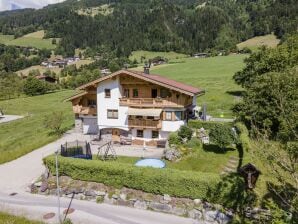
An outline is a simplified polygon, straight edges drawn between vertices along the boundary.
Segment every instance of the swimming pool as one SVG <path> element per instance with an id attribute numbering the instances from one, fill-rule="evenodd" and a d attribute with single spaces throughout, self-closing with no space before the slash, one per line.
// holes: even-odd
<path id="1" fill-rule="evenodd" d="M 164 168 L 166 166 L 165 162 L 159 159 L 144 159 L 137 161 L 135 164 L 135 166 L 144 167 L 162 168 Z"/>

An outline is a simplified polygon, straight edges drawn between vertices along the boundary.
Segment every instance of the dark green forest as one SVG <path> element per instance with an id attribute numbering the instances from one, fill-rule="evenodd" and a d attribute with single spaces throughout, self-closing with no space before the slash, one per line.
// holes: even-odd
<path id="1" fill-rule="evenodd" d="M 118 56 L 128 56 L 133 50 L 172 51 L 187 53 L 206 51 L 213 49 L 219 51 L 234 51 L 237 43 L 255 36 L 267 34 L 274 32 L 280 39 L 286 34 L 297 31 L 298 3 L 294 0 L 211 0 L 207 1 L 199 0 L 88 0 L 81 1 L 69 0 L 62 3 L 48 6 L 40 10 L 28 9 L 10 12 L 0 12 L 0 32 L 4 34 L 12 34 L 16 37 L 41 29 L 46 30 L 46 36 L 62 38 L 56 53 L 67 55 L 73 55 L 75 48 L 104 47 L 112 51 Z M 113 12 L 107 15 L 98 14 L 94 16 L 78 15 L 78 10 L 99 6 L 107 3 Z"/>

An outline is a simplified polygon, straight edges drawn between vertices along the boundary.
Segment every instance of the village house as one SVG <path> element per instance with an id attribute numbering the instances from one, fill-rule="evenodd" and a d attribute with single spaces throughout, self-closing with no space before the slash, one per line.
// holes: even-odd
<path id="1" fill-rule="evenodd" d="M 81 92 L 67 99 L 72 102 L 73 110 L 75 117 L 75 121 L 76 129 L 81 131 L 85 134 L 98 134 L 101 139 L 124 143 L 129 138 L 133 144 L 143 144 L 145 140 L 147 145 L 156 145 L 158 140 L 165 140 L 171 132 L 177 131 L 183 125 L 187 123 L 188 118 L 192 116 L 196 107 L 197 101 L 197 97 L 204 94 L 203 90 L 157 75 L 149 74 L 149 70 L 146 66 L 144 73 L 128 70 L 121 70 L 86 84 L 78 88 Z"/>

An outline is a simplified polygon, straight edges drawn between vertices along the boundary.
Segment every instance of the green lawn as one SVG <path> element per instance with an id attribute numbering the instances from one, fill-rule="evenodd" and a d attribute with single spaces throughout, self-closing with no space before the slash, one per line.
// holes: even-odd
<path id="1" fill-rule="evenodd" d="M 218 117 L 223 114 L 227 118 L 232 117 L 231 106 L 240 99 L 235 94 L 242 90 L 241 87 L 235 84 L 232 78 L 235 72 L 239 71 L 244 66 L 243 59 L 248 56 L 244 55 L 233 55 L 231 56 L 223 56 L 204 58 L 186 58 L 181 60 L 181 63 L 176 63 L 160 66 L 152 67 L 152 73 L 159 74 L 200 88 L 205 90 L 206 92 L 204 96 L 198 97 L 198 105 L 207 104 L 207 113 L 213 116 Z"/>
<path id="2" fill-rule="evenodd" d="M 166 168 L 183 170 L 198 171 L 212 173 L 220 174 L 224 167 L 227 163 L 230 157 L 231 156 L 238 157 L 238 150 L 230 151 L 225 152 L 227 153 L 218 153 L 206 150 L 202 148 L 198 147 L 199 148 L 194 148 L 192 152 L 186 156 L 183 157 L 180 161 L 176 162 L 172 162 L 165 160 L 166 164 Z M 119 163 L 125 163 L 134 164 L 142 158 L 133 157 L 118 156 L 116 160 L 109 160 L 104 162 Z M 96 155 L 92 158 L 97 160 Z"/>
<path id="3" fill-rule="evenodd" d="M 0 43 L 7 45 L 12 45 L 26 47 L 34 47 L 40 49 L 44 48 L 49 49 L 55 49 L 56 47 L 57 46 L 52 44 L 52 39 L 44 39 L 39 35 L 34 35 L 39 32 L 34 32 L 34 33 L 23 36 L 16 39 L 15 40 L 13 35 L 6 35 L 0 34 Z"/>
<path id="4" fill-rule="evenodd" d="M 42 222 L 36 221 L 32 221 L 27 219 L 23 217 L 20 217 L 12 215 L 6 213 L 0 212 L 0 224 L 42 224 Z"/>
<path id="5" fill-rule="evenodd" d="M 54 135 L 49 135 L 49 130 L 45 129 L 43 123 L 44 117 L 54 111 L 63 111 L 65 114 L 65 120 L 63 126 L 65 128 L 70 128 L 74 121 L 70 103 L 63 102 L 63 99 L 73 94 L 73 91 L 63 91 L 59 92 L 32 97 L 21 98 L 4 101 L 0 101 L 0 108 L 2 108 L 6 114 L 24 115 L 26 117 L 12 122 L 0 124 L 0 164 L 13 160 L 40 147 L 57 139 L 59 137 Z"/>

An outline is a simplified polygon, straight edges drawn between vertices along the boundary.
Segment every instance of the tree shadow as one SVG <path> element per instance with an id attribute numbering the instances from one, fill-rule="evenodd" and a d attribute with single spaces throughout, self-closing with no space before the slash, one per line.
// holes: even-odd
<path id="1" fill-rule="evenodd" d="M 203 146 L 203 150 L 207 152 L 212 152 L 218 154 L 224 154 L 228 151 L 234 151 L 235 149 L 230 147 L 226 147 L 225 149 L 220 148 L 218 145 L 212 144 L 204 144 Z"/>
<path id="2" fill-rule="evenodd" d="M 242 144 L 238 144 L 237 143 L 236 148 L 238 152 L 239 160 L 237 168 L 238 171 L 241 166 L 242 166 L 243 162 L 244 151 L 243 150 Z"/>
<path id="3" fill-rule="evenodd" d="M 235 90 L 237 91 L 226 91 L 226 93 L 233 96 L 240 97 L 244 96 L 245 92 L 246 91 L 239 90 Z"/>
<path id="4" fill-rule="evenodd" d="M 222 177 L 220 182 L 212 189 L 207 192 L 207 196 L 210 201 L 214 203 L 219 203 L 225 207 L 233 210 L 240 214 L 240 217 L 244 219 L 247 207 L 254 207 L 257 202 L 257 195 L 252 191 L 246 189 L 245 183 L 242 177 L 240 177 L 237 173 L 233 173 L 226 176 Z"/>

